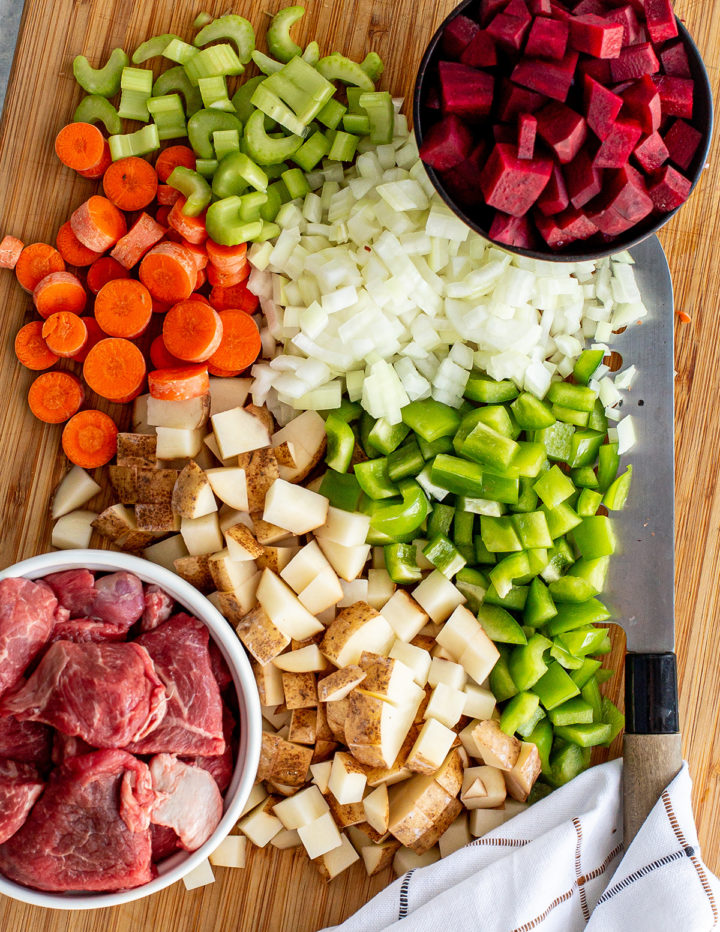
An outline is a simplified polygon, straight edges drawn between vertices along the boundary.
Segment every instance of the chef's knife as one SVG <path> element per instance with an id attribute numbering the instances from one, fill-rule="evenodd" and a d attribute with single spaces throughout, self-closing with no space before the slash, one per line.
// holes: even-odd
<path id="1" fill-rule="evenodd" d="M 633 249 L 637 282 L 649 315 L 640 323 L 629 326 L 616 345 L 626 364 L 634 364 L 638 370 L 636 382 L 622 406 L 622 414 L 632 414 L 638 439 L 629 456 L 633 466 L 632 485 L 626 508 L 614 516 L 622 553 L 612 561 L 608 589 L 614 618 L 624 627 L 627 636 L 623 789 L 624 793 L 624 840 L 626 849 L 663 791 L 682 766 L 678 713 L 676 660 L 674 652 L 674 410 L 673 293 L 669 268 L 659 241 L 655 235 Z"/>

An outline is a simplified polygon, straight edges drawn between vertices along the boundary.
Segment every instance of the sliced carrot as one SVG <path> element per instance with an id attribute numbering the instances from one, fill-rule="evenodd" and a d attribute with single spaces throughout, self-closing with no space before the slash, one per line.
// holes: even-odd
<path id="1" fill-rule="evenodd" d="M 42 336 L 43 321 L 32 321 L 21 328 L 16 335 L 14 345 L 15 354 L 19 362 L 27 368 L 38 371 L 48 369 L 58 361 L 59 357 L 49 349 Z"/>
<path id="2" fill-rule="evenodd" d="M 84 348 L 88 338 L 88 332 L 84 321 L 77 314 L 66 311 L 60 311 L 49 316 L 45 321 L 42 328 L 42 336 L 50 350 L 58 356 L 66 358 L 73 357 Z"/>
<path id="3" fill-rule="evenodd" d="M 144 159 L 134 156 L 120 159 L 112 163 L 105 173 L 103 179 L 103 190 L 110 201 L 117 207 L 126 211 L 130 211 L 143 209 L 155 199 L 158 181 L 156 172 L 152 165 Z"/>
<path id="4" fill-rule="evenodd" d="M 152 308 L 154 314 L 165 314 L 172 307 L 172 303 L 168 302 L 164 302 L 160 301 L 153 297 L 152 300 Z"/>
<path id="5" fill-rule="evenodd" d="M 250 315 L 257 310 L 260 299 L 249 290 L 244 282 L 231 287 L 213 286 L 210 295 L 210 302 L 215 309 L 219 311 L 231 309 L 239 309 Z"/>
<path id="6" fill-rule="evenodd" d="M 126 279 L 130 277 L 129 272 L 114 258 L 110 256 L 105 256 L 97 260 L 92 264 L 87 273 L 87 285 L 90 291 L 96 294 L 100 291 L 102 287 L 110 281 L 121 279 Z"/>
<path id="7" fill-rule="evenodd" d="M 238 376 L 242 370 L 227 370 L 214 366 L 208 361 L 207 365 L 209 375 L 216 377 L 228 378 Z"/>
<path id="8" fill-rule="evenodd" d="M 91 124 L 79 122 L 69 124 L 62 128 L 55 139 L 55 150 L 58 157 L 63 164 L 76 171 L 86 171 L 98 165 L 102 158 L 105 144 L 105 140 L 99 129 Z"/>
<path id="9" fill-rule="evenodd" d="M 51 273 L 41 280 L 33 291 L 33 301 L 40 316 L 46 318 L 55 312 L 63 311 L 78 315 L 82 313 L 87 303 L 87 295 L 84 287 L 77 277 L 68 271 L 59 271 Z"/>
<path id="10" fill-rule="evenodd" d="M 77 238 L 88 248 L 101 253 L 113 246 L 127 231 L 127 224 L 124 216 L 120 210 L 106 198 L 95 194 L 79 207 L 71 216 L 71 226 Z"/>
<path id="11" fill-rule="evenodd" d="M 0 242 L 0 268 L 14 269 L 23 250 L 24 246 L 23 242 L 17 238 L 6 234 Z"/>
<path id="12" fill-rule="evenodd" d="M 209 385 L 208 372 L 206 366 L 196 365 L 179 368 L 160 369 L 149 373 L 148 378 L 149 391 L 151 396 L 158 399 L 181 401 L 204 395 L 209 391 Z"/>
<path id="13" fill-rule="evenodd" d="M 163 242 L 153 247 L 145 256 L 139 265 L 139 276 L 153 297 L 162 301 L 174 303 L 188 298 L 194 289 L 197 273 L 196 261 L 192 253 L 180 244 L 169 242 Z"/>
<path id="14" fill-rule="evenodd" d="M 198 269 L 197 276 L 195 286 L 195 291 L 198 291 L 207 281 L 207 272 L 203 269 Z"/>
<path id="15" fill-rule="evenodd" d="M 204 214 L 194 217 L 189 217 L 181 212 L 186 200 L 182 195 L 173 205 L 170 213 L 168 217 L 168 224 L 186 240 L 191 243 L 198 244 L 205 242 L 208 236 L 205 224 L 205 218 Z"/>
<path id="16" fill-rule="evenodd" d="M 142 386 L 146 372 L 146 365 L 142 352 L 130 340 L 119 338 L 106 338 L 97 343 L 89 352 L 83 366 L 83 376 L 89 387 L 100 396 L 112 401 L 122 401 L 130 396 Z"/>
<path id="17" fill-rule="evenodd" d="M 196 291 L 191 295 L 190 300 L 196 301 L 200 301 L 211 307 L 210 302 L 206 296 Z"/>
<path id="18" fill-rule="evenodd" d="M 40 281 L 51 273 L 65 270 L 65 261 L 56 248 L 44 243 L 35 243 L 27 246 L 23 249 L 15 265 L 15 271 L 18 282 L 27 291 L 32 293 Z"/>
<path id="19" fill-rule="evenodd" d="M 130 279 L 118 279 L 106 283 L 97 295 L 95 303 L 95 317 L 102 330 L 110 336 L 134 339 L 141 335 L 149 324 L 152 314 L 152 300 L 148 289 L 140 282 Z"/>
<path id="20" fill-rule="evenodd" d="M 136 265 L 145 253 L 162 239 L 165 233 L 165 228 L 155 221 L 151 216 L 143 212 L 125 236 L 120 239 L 113 249 L 110 255 L 120 263 L 125 269 L 129 269 Z"/>
<path id="21" fill-rule="evenodd" d="M 221 344 L 223 327 L 219 314 L 209 305 L 199 301 L 187 300 L 178 303 L 171 308 L 165 316 L 163 322 L 163 340 L 169 352 L 185 362 L 203 362 L 212 356 Z"/>
<path id="22" fill-rule="evenodd" d="M 242 371 L 255 362 L 261 351 L 261 340 L 259 330 L 253 318 L 243 311 L 236 309 L 229 309 L 219 312 L 223 327 L 223 335 L 218 350 L 207 360 L 215 367 L 229 371 Z"/>
<path id="23" fill-rule="evenodd" d="M 84 362 L 89 352 L 97 343 L 106 338 L 106 334 L 102 330 L 94 317 L 82 317 L 81 319 L 85 324 L 87 331 L 87 340 L 85 344 L 79 352 L 75 354 L 72 358 L 79 362 Z"/>
<path id="24" fill-rule="evenodd" d="M 181 145 L 174 145 L 165 149 L 159 154 L 155 164 L 155 169 L 160 182 L 165 183 L 172 173 L 175 167 L 183 166 L 193 170 L 196 168 L 196 156 L 192 149 L 187 146 Z"/>
<path id="25" fill-rule="evenodd" d="M 195 244 L 185 240 L 182 240 L 181 244 L 191 253 L 195 261 L 197 270 L 201 270 L 206 268 L 208 264 L 208 258 L 206 253 L 202 244 Z"/>
<path id="26" fill-rule="evenodd" d="M 156 369 L 179 368 L 184 365 L 183 361 L 174 356 L 170 353 L 165 345 L 162 335 L 159 335 L 152 341 L 149 352 L 151 362 Z"/>
<path id="27" fill-rule="evenodd" d="M 60 226 L 56 238 L 56 247 L 67 264 L 76 267 L 87 267 L 100 258 L 101 254 L 89 249 L 80 242 L 73 232 L 69 221 Z"/>
<path id="28" fill-rule="evenodd" d="M 159 184 L 157 190 L 156 198 L 159 205 L 164 206 L 172 207 L 178 199 L 182 196 L 178 190 L 169 185 Z"/>
<path id="29" fill-rule="evenodd" d="M 93 180 L 101 178 L 112 163 L 112 156 L 108 142 L 104 139 L 104 148 L 102 156 L 99 162 L 94 166 L 87 170 L 77 172 L 81 176 Z"/>
<path id="30" fill-rule="evenodd" d="M 225 246 L 215 243 L 212 239 L 208 239 L 205 245 L 209 261 L 219 271 L 235 272 L 244 267 L 247 257 L 247 244 L 243 243 L 233 246 Z"/>
<path id="31" fill-rule="evenodd" d="M 66 456 L 73 464 L 85 469 L 92 469 L 106 464 L 115 456 L 117 449 L 117 439 L 118 429 L 113 420 L 106 414 L 98 410 L 91 409 L 80 412 L 70 419 L 63 430 L 62 445 Z"/>
<path id="32" fill-rule="evenodd" d="M 213 287 L 218 286 L 224 288 L 231 288 L 242 283 L 249 277 L 250 271 L 249 263 L 246 261 L 244 265 L 234 272 L 229 272 L 219 271 L 216 266 L 210 265 L 207 270 L 208 280 Z"/>
<path id="33" fill-rule="evenodd" d="M 156 212 L 155 218 L 158 223 L 164 227 L 167 227 L 167 219 L 169 215 L 171 207 L 167 206 L 160 206 Z"/>
<path id="34" fill-rule="evenodd" d="M 31 385 L 28 395 L 28 401 L 31 411 L 38 419 L 47 423 L 55 424 L 64 422 L 74 415 L 80 408 L 84 400 L 84 391 L 80 378 L 70 373 L 62 371 L 53 371 L 38 376 Z"/>

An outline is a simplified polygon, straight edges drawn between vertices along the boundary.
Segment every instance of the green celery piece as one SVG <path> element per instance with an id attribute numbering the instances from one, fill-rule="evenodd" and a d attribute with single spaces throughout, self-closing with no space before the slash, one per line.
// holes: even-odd
<path id="1" fill-rule="evenodd" d="M 543 625 L 557 614 L 557 610 L 547 587 L 537 576 L 530 584 L 523 617 L 524 624 L 534 627 L 539 627 Z"/>
<path id="2" fill-rule="evenodd" d="M 553 403 L 551 407 L 552 412 L 558 421 L 580 427 L 586 427 L 589 421 L 590 413 L 578 410 Z"/>
<path id="3" fill-rule="evenodd" d="M 381 500 L 395 497 L 398 493 L 398 487 L 389 480 L 387 457 L 381 457 L 354 464 L 354 473 L 361 488 L 372 500 Z"/>
<path id="4" fill-rule="evenodd" d="M 482 605 L 488 588 L 488 582 L 485 576 L 476 569 L 467 566 L 458 572 L 455 578 L 455 586 L 466 598 L 466 606 L 472 613 L 477 613 Z"/>
<path id="5" fill-rule="evenodd" d="M 581 517 L 589 517 L 595 515 L 599 506 L 603 500 L 602 494 L 590 489 L 582 489 L 577 501 L 576 506 L 577 514 Z"/>
<path id="6" fill-rule="evenodd" d="M 586 466 L 577 468 L 571 470 L 570 477 L 577 488 L 595 490 L 598 488 L 598 481 L 597 476 L 594 470 L 591 466 Z"/>
<path id="7" fill-rule="evenodd" d="M 456 410 L 431 398 L 419 401 L 414 401 L 402 408 L 403 422 L 424 440 L 430 443 L 441 438 L 454 435 L 460 424 L 460 416 Z"/>
<path id="8" fill-rule="evenodd" d="M 355 437 L 351 427 L 348 423 L 332 414 L 330 414 L 325 422 L 327 439 L 326 462 L 329 468 L 340 473 L 346 473 L 350 465 L 355 443 Z"/>
<path id="9" fill-rule="evenodd" d="M 417 565 L 416 558 L 416 549 L 414 545 L 402 543 L 388 544 L 384 548 L 385 565 L 389 575 L 394 582 L 400 584 L 407 584 L 419 581 L 423 577 Z"/>
<path id="10" fill-rule="evenodd" d="M 304 174 L 299 168 L 293 168 L 285 171 L 281 177 L 290 195 L 291 199 L 303 198 L 309 193 L 310 189 Z"/>
<path id="11" fill-rule="evenodd" d="M 589 762 L 581 747 L 574 744 L 568 744 L 554 752 L 550 759 L 550 773 L 546 775 L 548 780 L 556 787 L 564 785 L 588 768 Z"/>
<path id="12" fill-rule="evenodd" d="M 523 548 L 527 549 L 548 548 L 553 546 L 553 540 L 550 534 L 545 513 L 541 511 L 519 514 L 515 514 L 511 519 L 519 537 Z"/>
<path id="13" fill-rule="evenodd" d="M 346 84 L 358 87 L 366 91 L 374 92 L 374 82 L 361 67 L 359 64 L 336 52 L 321 59 L 316 66 L 319 73 L 329 81 L 339 80 Z"/>
<path id="14" fill-rule="evenodd" d="M 610 510 L 621 510 L 625 507 L 631 483 L 633 469 L 632 465 L 628 465 L 624 473 L 619 476 L 611 483 L 602 499 L 602 503 Z"/>
<path id="15" fill-rule="evenodd" d="M 495 697 L 497 702 L 505 701 L 518 693 L 518 689 L 514 682 L 509 670 L 508 659 L 508 653 L 504 648 L 500 647 L 500 655 L 490 674 L 489 681 L 490 688 Z"/>
<path id="16" fill-rule="evenodd" d="M 261 228 L 259 232 L 253 232 L 249 237 L 248 241 L 255 242 L 264 242 L 275 238 L 281 234 L 281 228 L 277 223 L 261 220 Z"/>
<path id="17" fill-rule="evenodd" d="M 243 64 L 247 64 L 251 60 L 251 56 L 255 46 L 255 34 L 252 25 L 247 19 L 235 14 L 227 14 L 216 19 L 206 25 L 198 32 L 193 41 L 196 47 L 201 47 L 213 42 L 224 39 L 234 43 L 239 61 Z"/>
<path id="18" fill-rule="evenodd" d="M 544 652 L 552 646 L 552 641 L 540 634 L 536 633 L 530 637 L 525 645 L 515 647 L 510 654 L 508 662 L 509 672 L 517 689 L 522 691 L 532 689 L 548 669 L 543 657 Z"/>
<path id="19" fill-rule="evenodd" d="M 592 711 L 592 716 L 590 721 L 598 722 L 602 722 L 602 698 L 596 677 L 591 677 L 581 689 L 581 697 L 590 707 Z M 577 723 L 571 722 L 559 722 L 558 724 L 568 725 Z"/>
<path id="20" fill-rule="evenodd" d="M 490 639 L 500 643 L 526 645 L 527 639 L 521 627 L 509 612 L 499 606 L 487 605 L 481 605 L 477 615 L 479 622 Z"/>
<path id="21" fill-rule="evenodd" d="M 413 437 L 410 440 L 388 454 L 388 473 L 391 481 L 396 482 L 408 477 L 415 476 L 423 469 L 424 462 L 417 443 Z"/>
<path id="22" fill-rule="evenodd" d="M 558 726 L 555 730 L 556 737 L 567 741 L 584 749 L 607 743 L 612 732 L 612 725 L 601 723 Z"/>
<path id="23" fill-rule="evenodd" d="M 264 124 L 265 116 L 262 111 L 256 110 L 250 117 L 246 123 L 244 137 L 247 148 L 247 153 L 258 165 L 267 165 L 282 162 L 294 155 L 303 144 L 303 138 L 299 136 L 292 136 L 276 138 L 270 137 L 265 130 Z"/>
<path id="24" fill-rule="evenodd" d="M 539 706 L 539 700 L 537 696 L 527 691 L 522 691 L 510 699 L 501 714 L 500 723 L 501 730 L 511 736 L 534 716 Z"/>
<path id="25" fill-rule="evenodd" d="M 172 39 L 165 47 L 162 54 L 166 58 L 183 66 L 198 53 L 196 48 L 180 39 Z"/>
<path id="26" fill-rule="evenodd" d="M 514 400 L 518 395 L 518 389 L 511 380 L 497 381 L 491 379 L 487 376 L 477 373 L 472 373 L 465 386 L 464 397 L 470 400 L 487 404 L 498 404 Z"/>
<path id="27" fill-rule="evenodd" d="M 596 591 L 598 593 L 604 591 L 610 561 L 610 557 L 606 556 L 592 560 L 580 559 L 573 565 L 572 575 L 587 580 Z"/>
<path id="28" fill-rule="evenodd" d="M 293 160 L 303 171 L 308 172 L 312 171 L 315 167 L 324 157 L 328 155 L 331 146 L 326 136 L 322 132 L 317 131 L 306 140 L 301 147 L 292 157 Z"/>
<path id="29" fill-rule="evenodd" d="M 518 513 L 527 513 L 535 511 L 538 506 L 538 497 L 533 488 L 534 482 L 533 478 L 529 477 L 520 477 L 519 482 L 519 492 L 518 501 L 510 507 L 512 511 Z"/>
<path id="30" fill-rule="evenodd" d="M 534 439 L 544 445 L 549 460 L 564 462 L 568 462 L 571 456 L 572 437 L 575 430 L 574 426 L 560 421 L 555 421 L 553 425 L 542 430 L 537 431 Z"/>
<path id="31" fill-rule="evenodd" d="M 222 161 L 226 156 L 240 151 L 240 142 L 238 130 L 220 130 L 213 132 L 213 144 L 216 154 L 218 163 Z"/>
<path id="32" fill-rule="evenodd" d="M 554 465 L 540 476 L 533 486 L 533 488 L 548 509 L 553 509 L 558 505 L 567 500 L 574 492 L 575 488 L 571 480 L 562 472 L 558 466 Z"/>
<path id="33" fill-rule="evenodd" d="M 500 597 L 495 586 L 491 583 L 488 588 L 485 597 L 485 603 L 489 605 L 496 605 L 504 608 L 518 611 L 522 611 L 526 602 L 529 586 L 512 585 L 503 597 Z"/>
<path id="34" fill-rule="evenodd" d="M 510 408 L 517 423 L 524 430 L 539 430 L 551 427 L 555 422 L 555 418 L 547 404 L 528 392 L 523 392 L 511 403 Z"/>
<path id="35" fill-rule="evenodd" d="M 197 86 L 200 79 L 205 77 L 237 75 L 244 71 L 244 67 L 232 46 L 226 43 L 221 43 L 203 49 L 183 63 L 188 78 L 193 86 Z"/>
<path id="36" fill-rule="evenodd" d="M 283 193 L 284 187 L 281 182 L 275 182 L 269 185 L 266 193 L 268 199 L 261 209 L 261 215 L 262 219 L 269 222 L 274 221 L 283 203 Z"/>
<path id="37" fill-rule="evenodd" d="M 331 98 L 318 113 L 316 120 L 331 130 L 337 129 L 348 109 L 339 101 L 335 98 Z"/>
<path id="38" fill-rule="evenodd" d="M 558 612 L 547 624 L 547 632 L 551 637 L 569 631 L 589 625 L 607 621 L 610 617 L 610 612 L 604 604 L 595 598 L 592 598 L 583 603 L 562 603 L 557 606 Z"/>
<path id="39" fill-rule="evenodd" d="M 152 94 L 153 78 L 152 71 L 140 68 L 126 67 L 122 69 L 121 80 L 121 88 L 122 92 L 118 112 L 121 118 L 138 120 L 144 122 L 149 121 L 149 114 L 146 103 Z"/>
<path id="40" fill-rule="evenodd" d="M 198 157 L 204 159 L 210 159 L 215 157 L 215 152 L 212 140 L 213 133 L 217 131 L 234 129 L 241 133 L 243 129 L 241 121 L 233 114 L 218 110 L 201 109 L 192 115 L 188 120 L 188 137 L 191 146 Z"/>
<path id="41" fill-rule="evenodd" d="M 213 21 L 213 16 L 209 13 L 205 11 L 201 11 L 195 18 L 192 24 L 194 29 L 200 29 L 205 26 L 209 24 Z"/>
<path id="42" fill-rule="evenodd" d="M 585 657 L 583 661 L 583 665 L 578 669 L 571 672 L 570 675 L 573 680 L 580 689 L 600 670 L 601 662 L 589 657 Z"/>
<path id="43" fill-rule="evenodd" d="M 550 720 L 554 726 L 562 726 L 578 724 L 588 724 L 593 722 L 594 709 L 592 705 L 580 696 L 575 696 L 548 712 Z"/>
<path id="44" fill-rule="evenodd" d="M 573 529 L 581 525 L 582 520 L 572 508 L 567 503 L 563 502 L 551 510 L 544 505 L 539 509 L 545 513 L 550 533 L 553 540 L 563 536 Z"/>
<path id="45" fill-rule="evenodd" d="M 452 578 L 456 573 L 464 568 L 466 564 L 465 560 L 451 541 L 444 534 L 435 534 L 423 549 L 422 553 L 433 566 L 448 578 Z"/>
<path id="46" fill-rule="evenodd" d="M 234 195 L 211 203 L 208 208 L 205 221 L 208 234 L 213 241 L 221 245 L 239 245 L 258 233 L 262 228 L 261 222 L 245 223 L 240 216 L 242 202 L 240 196 Z"/>
<path id="47" fill-rule="evenodd" d="M 585 386 L 556 381 L 551 384 L 546 397 L 549 402 L 578 411 L 590 413 L 593 409 L 597 396 L 595 392 Z"/>
<path id="48" fill-rule="evenodd" d="M 346 88 L 346 95 L 348 103 L 348 111 L 351 113 L 362 114 L 362 109 L 359 103 L 359 98 L 363 92 L 363 88 L 350 86 Z"/>
<path id="49" fill-rule="evenodd" d="M 293 25 L 303 17 L 305 10 L 303 6 L 290 6 L 281 10 L 273 16 L 266 32 L 266 37 L 269 53 L 282 62 L 289 62 L 293 57 L 302 55 L 302 49 L 290 38 L 290 31 Z"/>
<path id="50" fill-rule="evenodd" d="M 93 68 L 84 55 L 78 55 L 73 61 L 73 73 L 77 82 L 88 94 L 97 95 L 108 98 L 113 97 L 120 89 L 123 69 L 130 64 L 129 57 L 123 49 L 117 47 L 111 54 L 106 64 L 98 69 Z"/>
<path id="51" fill-rule="evenodd" d="M 604 515 L 597 515 L 583 518 L 581 522 L 573 531 L 574 541 L 582 557 L 589 560 L 611 555 L 615 552 L 616 542 L 611 519 Z"/>
<path id="52" fill-rule="evenodd" d="M 483 542 L 490 552 L 506 552 L 523 551 L 523 546 L 513 524 L 512 519 L 508 517 L 495 518 L 483 515 L 480 518 L 481 535 Z"/>
<path id="53" fill-rule="evenodd" d="M 553 661 L 542 675 L 532 686 L 533 690 L 539 697 L 541 702 L 548 712 L 575 696 L 579 695 L 580 691 L 575 683 L 564 669 L 557 661 Z"/>
<path id="54" fill-rule="evenodd" d="M 625 717 L 619 710 L 607 697 L 602 697 L 602 722 L 610 726 L 611 731 L 606 743 L 609 744 L 621 733 L 625 726 Z"/>
<path id="55" fill-rule="evenodd" d="M 213 194 L 220 198 L 228 197 L 234 194 L 240 194 L 249 186 L 262 193 L 266 192 L 269 180 L 267 174 L 249 156 L 242 152 L 231 153 L 221 160 L 213 180 Z"/>
<path id="56" fill-rule="evenodd" d="M 549 583 L 549 591 L 556 603 L 559 602 L 581 603 L 586 601 L 596 595 L 598 591 L 588 580 L 569 574 Z"/>
<path id="57" fill-rule="evenodd" d="M 384 534 L 393 539 L 397 540 L 413 533 L 423 524 L 429 512 L 429 504 L 422 487 L 414 480 L 404 480 L 400 483 L 399 488 L 402 498 L 402 504 L 383 504 L 371 517 L 371 529 L 377 533 Z"/>
<path id="58" fill-rule="evenodd" d="M 608 419 L 605 413 L 604 408 L 598 398 L 590 415 L 587 425 L 588 429 L 594 430 L 604 435 L 608 432 Z"/>
<path id="59" fill-rule="evenodd" d="M 526 738 L 527 741 L 536 745 L 542 766 L 542 773 L 547 776 L 551 773 L 550 758 L 553 740 L 553 728 L 548 718 L 543 716 L 538 722 L 531 733 Z"/>
<path id="60" fill-rule="evenodd" d="M 302 59 L 296 57 L 291 60 L 279 71 L 267 77 L 261 86 L 270 91 L 291 108 L 299 120 L 306 125 L 312 121 L 332 97 L 335 90 L 334 86 L 319 74 L 316 69 Z"/>
<path id="61" fill-rule="evenodd" d="M 145 102 L 149 113 L 158 128 L 159 138 L 163 140 L 178 138 L 184 138 L 187 134 L 185 115 L 181 99 L 179 93 L 157 97 L 151 97 Z"/>
<path id="62" fill-rule="evenodd" d="M 176 166 L 167 180 L 168 185 L 181 192 L 186 199 L 181 212 L 187 216 L 199 216 L 210 202 L 212 195 L 210 186 L 205 178 L 197 172 L 184 166 Z"/>
<path id="63" fill-rule="evenodd" d="M 582 667 L 583 662 L 582 658 L 576 657 L 566 650 L 559 642 L 555 642 L 550 650 L 550 656 L 568 670 L 573 671 Z"/>
<path id="64" fill-rule="evenodd" d="M 178 65 L 164 72 L 158 77 L 153 86 L 152 97 L 160 97 L 175 93 L 181 94 L 185 102 L 185 111 L 188 119 L 194 114 L 203 109 L 201 94 L 198 88 L 191 85 L 182 66 Z"/>
<path id="65" fill-rule="evenodd" d="M 346 113 L 342 119 L 343 130 L 348 133 L 359 136 L 368 136 L 370 133 L 370 119 L 367 115 L 352 113 Z"/>
<path id="66" fill-rule="evenodd" d="M 354 158 L 359 138 L 343 131 L 334 131 L 331 147 L 327 157 L 331 161 L 349 162 Z"/>
<path id="67" fill-rule="evenodd" d="M 590 379 L 604 358 L 604 350 L 589 350 L 587 349 L 582 351 L 575 364 L 573 370 L 573 374 L 576 382 L 582 385 L 587 386 Z"/>
<path id="68" fill-rule="evenodd" d="M 475 558 L 475 562 L 479 564 L 493 564 L 497 562 L 495 554 L 488 551 L 482 540 L 481 535 L 475 534 L 473 537 L 473 545 Z"/>
<path id="69" fill-rule="evenodd" d="M 568 465 L 572 468 L 593 466 L 597 458 L 598 452 L 604 441 L 605 434 L 589 429 L 581 429 L 575 431 L 572 437 Z"/>
<path id="70" fill-rule="evenodd" d="M 441 503 L 437 503 L 433 508 L 428 520 L 427 532 L 429 537 L 439 534 L 449 535 L 450 528 L 455 514 L 455 509 L 451 506 Z"/>
<path id="71" fill-rule="evenodd" d="M 308 125 L 297 117 L 292 109 L 284 103 L 278 95 L 267 87 L 264 81 L 255 88 L 251 100 L 251 104 L 282 126 L 292 134 L 303 139 Z"/>
<path id="72" fill-rule="evenodd" d="M 116 109 L 106 97 L 96 94 L 92 94 L 83 98 L 73 114 L 73 122 L 81 122 L 93 124 L 102 123 L 109 135 L 121 134 L 122 130 L 122 121 Z"/>
<path id="73" fill-rule="evenodd" d="M 376 52 L 372 51 L 367 54 L 365 58 L 360 64 L 360 66 L 373 82 L 378 80 L 384 70 L 384 65 L 382 60 Z"/>
<path id="74" fill-rule="evenodd" d="M 251 56 L 253 61 L 262 73 L 266 76 L 279 72 L 283 67 L 283 63 L 275 60 L 257 49 L 253 51 Z"/>
<path id="75" fill-rule="evenodd" d="M 234 107 L 228 96 L 226 77 L 220 75 L 208 77 L 201 77 L 198 81 L 198 87 L 200 91 L 205 109 L 216 109 L 234 113 Z"/>
<path id="76" fill-rule="evenodd" d="M 369 115 L 370 129 L 370 140 L 373 145 L 382 145 L 391 143 L 393 139 L 395 112 L 391 95 L 386 91 L 371 91 L 361 95 L 359 99 L 360 107 Z"/>
<path id="77" fill-rule="evenodd" d="M 338 473 L 332 470 L 328 470 L 323 478 L 318 492 L 328 499 L 332 507 L 352 512 L 357 511 L 362 491 L 354 474 L 350 473 Z"/>
<path id="78" fill-rule="evenodd" d="M 258 85 L 265 80 L 264 75 L 259 75 L 248 79 L 240 85 L 231 99 L 236 115 L 243 123 L 247 122 L 252 114 L 255 110 L 250 101 L 253 94 Z"/>
<path id="79" fill-rule="evenodd" d="M 599 491 L 606 492 L 616 477 L 619 464 L 618 446 L 617 443 L 609 443 L 601 446 L 598 452 L 598 465 L 597 474 Z"/>
<path id="80" fill-rule="evenodd" d="M 405 424 L 401 423 L 395 425 L 391 425 L 384 419 L 380 417 L 374 424 L 367 436 L 367 443 L 376 451 L 384 454 L 388 454 L 397 449 L 407 436 L 409 432 L 409 428 Z"/>
<path id="81" fill-rule="evenodd" d="M 182 41 L 179 36 L 170 33 L 155 36 L 145 41 L 137 48 L 133 54 L 132 59 L 133 64 L 141 64 L 154 57 L 163 55 L 168 44 L 173 40 Z"/>
<path id="82" fill-rule="evenodd" d="M 519 445 L 515 441 L 491 428 L 481 421 L 477 423 L 467 435 L 462 445 L 461 455 L 490 469 L 501 471 L 506 470 L 514 456 L 520 451 Z"/>
<path id="83" fill-rule="evenodd" d="M 528 739 L 535 729 L 537 725 L 546 715 L 544 710 L 538 705 L 533 714 L 527 721 L 519 725 L 516 731 L 524 740 Z"/>
<path id="84" fill-rule="evenodd" d="M 153 123 L 145 126 L 134 133 L 114 135 L 109 137 L 108 142 L 113 161 L 132 156 L 143 156 L 160 148 L 160 140 L 157 126 Z"/>
<path id="85" fill-rule="evenodd" d="M 315 66 L 320 58 L 320 50 L 319 45 L 315 40 L 309 42 L 302 55 L 302 59 L 309 64 Z"/>

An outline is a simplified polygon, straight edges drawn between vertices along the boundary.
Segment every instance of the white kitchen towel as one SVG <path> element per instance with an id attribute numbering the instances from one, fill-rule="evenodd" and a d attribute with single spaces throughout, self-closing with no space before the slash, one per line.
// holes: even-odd
<path id="1" fill-rule="evenodd" d="M 702 864 L 690 799 L 691 782 L 686 764 L 664 793 L 626 853 L 622 843 L 622 763 L 618 760 L 594 767 L 496 829 L 435 864 L 406 873 L 335 930 L 339 932 L 470 932 L 580 932 L 705 932 L 720 926 L 720 881 Z"/>

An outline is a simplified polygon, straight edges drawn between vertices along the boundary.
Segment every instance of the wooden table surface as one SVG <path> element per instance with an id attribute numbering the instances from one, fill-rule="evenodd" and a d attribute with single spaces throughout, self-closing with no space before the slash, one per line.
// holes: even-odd
<path id="1" fill-rule="evenodd" d="M 703 855 L 710 869 L 720 873 L 720 660 L 715 623 L 720 593 L 720 420 L 717 399 L 720 393 L 720 276 L 711 271 L 720 257 L 717 136 L 708 167 L 693 197 L 661 235 L 673 274 L 677 308 L 689 313 L 693 322 L 676 325 L 677 515 L 677 634 L 684 747 L 694 780 L 694 803 Z M 95 186 L 58 165 L 51 142 L 81 97 L 70 68 L 73 56 L 84 51 L 96 65 L 118 44 L 131 51 L 149 35 L 170 31 L 188 37 L 193 18 L 203 8 L 218 16 L 230 8 L 260 25 L 264 15 L 287 4 L 279 0 L 268 2 L 207 0 L 27 0 L 0 135 L 0 233 L 13 233 L 27 242 L 53 240 L 58 227 Z M 340 922 L 392 879 L 390 871 L 370 880 L 359 863 L 326 886 L 300 851 L 279 852 L 272 848 L 252 851 L 246 871 L 216 869 L 217 883 L 187 894 L 182 884 L 124 907 L 96 912 L 49 912 L 0 898 L 0 928 L 9 932 L 123 932 L 151 930 L 158 932 L 309 932 Z M 49 495 L 65 468 L 58 428 L 44 427 L 30 415 L 24 400 L 32 375 L 15 364 L 11 340 L 21 324 L 33 318 L 30 301 L 9 274 L 0 275 L 0 349 L 4 356 L 0 374 L 0 528 L 0 567 L 50 549 Z M 387 63 L 383 86 L 410 98 L 416 66 L 434 29 L 453 6 L 453 0 L 308 0 L 300 31 L 304 39 L 317 38 L 325 54 L 338 48 L 356 59 L 375 49 Z M 720 0 L 679 0 L 676 6 L 704 56 L 716 96 L 720 47 Z M 612 666 L 621 670 L 622 637 L 617 637 Z M 623 691 L 620 675 L 607 690 L 617 700 Z M 117 417 L 128 414 L 99 403 Z"/>

